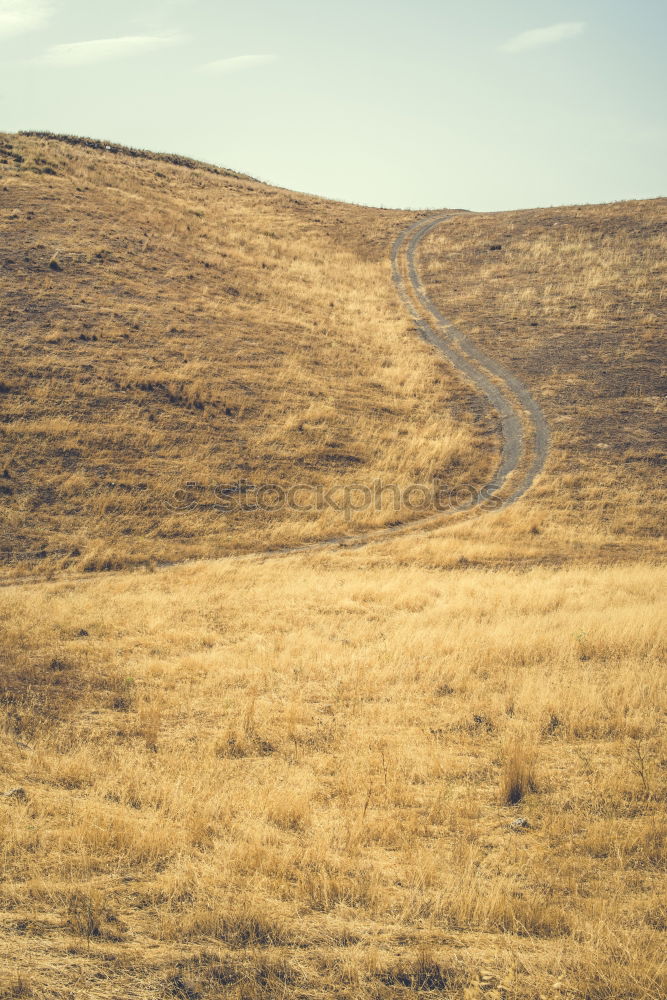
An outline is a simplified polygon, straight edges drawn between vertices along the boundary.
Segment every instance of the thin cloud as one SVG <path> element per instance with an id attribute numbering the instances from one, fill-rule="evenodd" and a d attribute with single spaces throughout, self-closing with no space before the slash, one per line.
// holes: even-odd
<path id="1" fill-rule="evenodd" d="M 553 44 L 580 35 L 585 29 L 585 22 L 563 22 L 543 28 L 528 30 L 521 33 L 500 46 L 502 51 L 513 53 Z"/>
<path id="2" fill-rule="evenodd" d="M 52 12 L 52 4 L 46 0 L 0 0 L 0 37 L 8 37 L 38 28 L 49 19 Z"/>
<path id="3" fill-rule="evenodd" d="M 264 54 L 262 55 L 245 55 L 216 60 L 205 64 L 200 68 L 201 72 L 211 75 L 225 75 L 243 71 L 264 65 L 275 61 L 278 57 L 274 54 Z"/>
<path id="4" fill-rule="evenodd" d="M 161 36 L 137 35 L 60 44 L 51 47 L 40 61 L 52 66 L 67 67 L 77 67 L 99 62 L 125 58 L 146 53 L 181 43 L 185 39 L 179 35 Z"/>

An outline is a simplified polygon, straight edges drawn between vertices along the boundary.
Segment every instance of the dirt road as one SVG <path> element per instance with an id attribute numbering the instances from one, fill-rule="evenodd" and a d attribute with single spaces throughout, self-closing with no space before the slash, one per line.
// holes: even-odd
<path id="1" fill-rule="evenodd" d="M 419 275 L 417 255 L 420 242 L 434 229 L 451 217 L 450 213 L 418 221 L 400 234 L 392 249 L 392 267 L 393 279 L 402 301 L 414 321 L 419 334 L 448 360 L 461 375 L 478 391 L 484 394 L 500 418 L 503 443 L 501 460 L 494 476 L 482 492 L 487 495 L 498 495 L 503 507 L 510 505 L 527 491 L 543 467 L 548 451 L 548 427 L 540 408 L 521 381 L 496 360 L 490 358 L 464 334 L 445 319 L 426 294 Z"/>

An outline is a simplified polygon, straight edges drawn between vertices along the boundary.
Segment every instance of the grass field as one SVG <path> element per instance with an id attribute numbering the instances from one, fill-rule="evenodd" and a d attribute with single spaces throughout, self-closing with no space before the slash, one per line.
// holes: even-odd
<path id="1" fill-rule="evenodd" d="M 2 956 L 6 962 L 5 997 L 22 982 L 28 996 L 395 997 L 438 989 L 451 996 L 661 997 L 666 989 L 664 884 L 666 844 L 665 691 L 660 669 L 664 570 L 642 564 L 517 572 L 443 568 L 389 564 L 372 567 L 357 552 L 268 561 L 204 563 L 170 570 L 5 589 L 0 594 L 9 652 L 3 756 L 5 789 L 23 788 L 0 804 L 3 849 Z"/>
<path id="2" fill-rule="evenodd" d="M 497 461 L 497 419 L 415 336 L 391 288 L 388 256 L 393 238 L 414 216 L 331 203 L 266 187 L 230 172 L 49 139 L 7 136 L 2 167 L 9 246 L 0 270 L 11 321 L 5 327 L 2 406 L 4 577 L 0 592 L 0 998 L 182 1000 L 394 1000 L 415 995 L 477 1000 L 658 1000 L 667 994 L 667 758 L 664 671 L 664 543 L 660 518 L 659 395 L 663 201 L 451 218 L 426 240 L 420 262 L 425 286 L 443 312 L 526 382 L 547 413 L 552 435 L 549 463 L 531 491 L 514 507 L 364 546 L 270 557 L 252 550 L 364 525 L 282 512 L 266 519 L 207 511 L 164 513 L 164 496 L 186 482 L 303 476 L 322 484 L 392 475 L 400 481 L 480 482 Z M 327 441 L 360 461 L 331 463 Z M 162 568 L 157 561 L 199 555 L 208 558 Z M 222 276 L 239 295 L 213 294 Z M 147 487 L 109 490 L 108 481 Z"/>

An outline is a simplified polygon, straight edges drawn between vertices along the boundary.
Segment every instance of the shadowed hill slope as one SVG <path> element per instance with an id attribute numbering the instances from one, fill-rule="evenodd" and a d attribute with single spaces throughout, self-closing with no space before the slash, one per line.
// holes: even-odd
<path id="1" fill-rule="evenodd" d="M 21 135 L 0 140 L 2 254 L 0 276 L 5 312 L 2 354 L 3 558 L 23 569 L 32 563 L 93 569 L 294 543 L 415 516 L 386 493 L 380 508 L 356 512 L 353 525 L 340 505 L 342 487 L 380 482 L 405 490 L 413 483 L 481 486 L 495 458 L 495 422 L 446 364 L 414 337 L 391 283 L 389 253 L 393 238 L 415 214 L 339 204 L 270 187 L 244 176 L 177 157 L 146 154 L 91 140 Z M 307 513 L 280 501 L 281 492 L 300 484 L 312 491 L 338 489 L 332 503 Z M 262 510 L 243 510 L 248 487 L 264 486 Z"/>

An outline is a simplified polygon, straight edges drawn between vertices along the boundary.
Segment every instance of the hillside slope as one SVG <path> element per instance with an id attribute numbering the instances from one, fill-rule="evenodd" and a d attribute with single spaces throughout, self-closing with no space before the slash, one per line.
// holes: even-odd
<path id="1" fill-rule="evenodd" d="M 428 236 L 421 247 L 420 265 L 426 290 L 444 314 L 490 354 L 501 361 L 529 387 L 545 413 L 551 431 L 550 458 L 544 474 L 529 498 L 534 523 L 541 529 L 558 533 L 561 539 L 585 526 L 586 534 L 653 547 L 665 530 L 663 499 L 667 453 L 664 431 L 667 360 L 664 331 L 667 326 L 667 198 L 644 201 L 451 217 Z"/>
<path id="2" fill-rule="evenodd" d="M 9 571 L 110 568 L 258 550 L 357 533 L 367 527 L 413 520 L 420 514 L 403 501 L 411 488 L 478 489 L 498 465 L 499 415 L 418 337 L 392 285 L 389 259 L 392 242 L 416 214 L 345 205 L 277 189 L 212 165 L 69 137 L 22 135 L 1 139 L 3 258 L 0 262 L 0 286 L 6 304 L 2 344 L 0 562 Z M 621 551 L 662 548 L 661 476 L 666 454 L 661 446 L 665 248 L 665 200 L 484 215 L 460 213 L 435 226 L 418 256 L 426 291 L 444 315 L 528 386 L 547 415 L 552 444 L 549 464 L 521 510 L 466 527 L 465 539 L 480 539 L 473 556 L 484 563 L 497 557 L 497 538 L 504 537 L 513 559 L 520 550 L 552 560 L 577 553 L 583 517 L 587 542 L 606 558 Z M 344 508 L 357 486 L 380 488 L 380 501 L 357 511 Z"/>
<path id="3" fill-rule="evenodd" d="M 392 286 L 389 256 L 392 240 L 415 214 L 344 205 L 273 188 L 226 170 L 89 141 L 19 135 L 0 139 L 2 189 L 0 287 L 6 305 L 2 349 L 2 558 L 19 566 L 102 568 L 293 543 L 415 516 L 386 493 L 381 508 L 356 512 L 353 525 L 340 504 L 341 488 L 362 480 L 408 488 L 412 483 L 481 486 L 495 459 L 495 419 L 432 352 L 414 336 Z M 284 490 L 302 484 L 312 491 L 338 489 L 332 503 L 307 513 L 276 501 L 275 484 Z M 247 487 L 265 487 L 263 510 L 243 510 Z"/>

